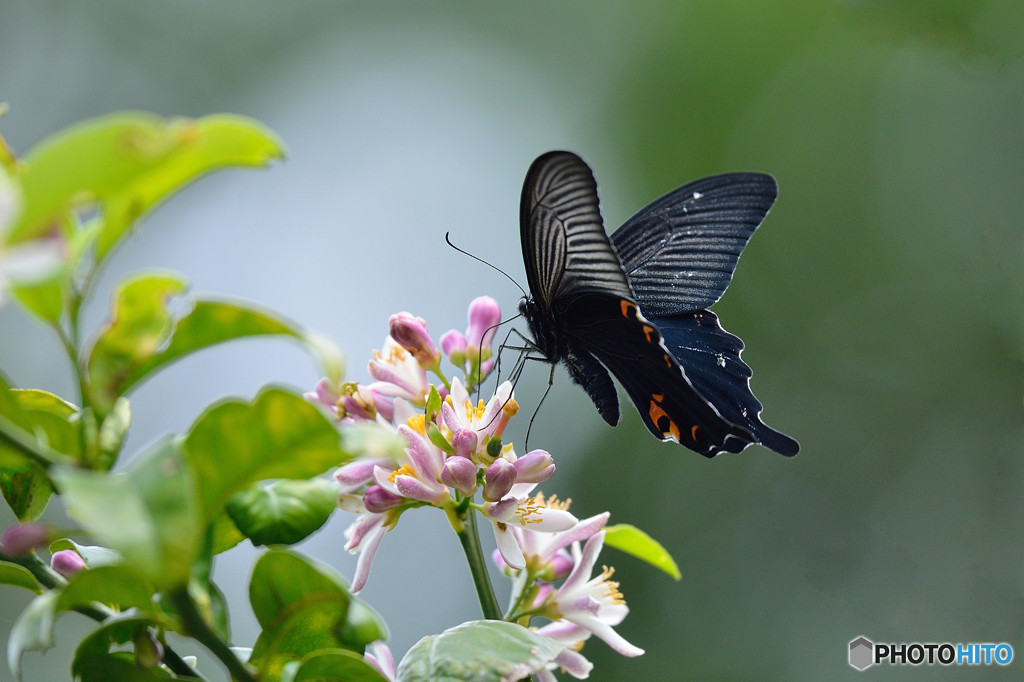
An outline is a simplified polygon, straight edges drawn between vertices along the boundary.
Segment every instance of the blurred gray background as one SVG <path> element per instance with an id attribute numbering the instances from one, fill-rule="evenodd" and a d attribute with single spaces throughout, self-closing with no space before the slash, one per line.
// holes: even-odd
<path id="1" fill-rule="evenodd" d="M 255 300 L 335 339 L 348 353 L 350 379 L 366 379 L 365 362 L 385 337 L 387 316 L 404 309 L 426 318 L 433 334 L 465 326 L 465 307 L 475 295 L 491 294 L 512 314 L 520 294 L 504 277 L 446 247 L 443 234 L 524 282 L 517 225 L 520 184 L 531 159 L 551 148 L 573 149 L 594 166 L 609 231 L 658 195 L 701 175 L 746 168 L 774 173 L 781 198 L 740 262 L 734 284 L 716 309 L 727 329 L 743 337 L 766 422 L 801 440 L 801 455 L 790 461 L 757 447 L 711 461 L 649 437 L 631 407 L 612 431 L 561 369 L 529 440 L 553 452 L 560 470 L 544 490 L 573 498 L 578 517 L 611 509 L 613 521 L 637 523 L 665 544 L 681 564 L 681 583 L 607 549 L 632 613 L 618 629 L 648 654 L 626 661 L 594 639 L 583 652 L 597 663 L 593 679 L 833 679 L 857 674 L 846 663 L 846 643 L 862 634 L 875 641 L 1009 642 L 1024 663 L 1024 565 L 1017 547 L 1024 525 L 1022 441 L 1024 368 L 1024 5 L 1017 0 L 909 0 L 544 3 L 138 2 L 100 0 L 90 3 L 0 0 L 0 100 L 11 105 L 0 131 L 20 154 L 57 128 L 121 108 L 190 116 L 224 111 L 250 115 L 276 130 L 289 149 L 288 160 L 265 171 L 227 171 L 202 180 L 156 211 L 114 258 L 85 319 L 100 324 L 112 283 L 143 266 L 187 273 L 196 292 Z M 396 658 L 421 637 L 479 615 L 460 550 L 441 513 L 408 513 L 383 543 L 364 596 L 390 625 Z M 272 381 L 308 390 L 320 377 L 300 349 L 276 341 L 246 341 L 205 352 L 167 370 L 134 394 L 131 452 L 162 433 L 184 431 L 205 405 L 227 394 L 247 397 Z M 56 341 L 12 305 L 0 310 L 0 365 L 16 383 L 73 395 Z M 216 577 L 232 602 L 235 643 L 250 646 L 258 632 L 245 595 L 254 550 L 246 543 L 217 560 Z M 90 623 L 74 615 L 61 619 L 57 651 L 25 658 L 28 679 L 65 678 L 75 639 Z M 342 548 L 348 518 L 340 514 L 301 549 L 351 576 L 355 561 Z M 523 412 L 510 436 L 520 443 L 548 374 L 538 365 L 516 390 Z M 5 635 L 28 599 L 9 586 L 0 590 L 0 631 Z M 995 669 L 902 670 L 889 673 L 992 676 Z M 216 668 L 205 652 L 188 644 L 206 672 Z"/>

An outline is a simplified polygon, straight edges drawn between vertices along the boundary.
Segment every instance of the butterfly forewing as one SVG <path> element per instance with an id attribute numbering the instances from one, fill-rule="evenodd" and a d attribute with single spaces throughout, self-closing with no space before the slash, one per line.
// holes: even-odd
<path id="1" fill-rule="evenodd" d="M 528 172 L 523 189 L 521 207 L 521 239 L 529 286 L 537 303 L 550 312 L 561 312 L 559 307 L 568 304 L 574 297 L 587 292 L 603 292 L 618 296 L 633 297 L 627 278 L 605 232 L 599 209 L 595 180 L 589 167 L 576 155 L 566 152 L 550 152 L 536 159 Z"/>
<path id="2" fill-rule="evenodd" d="M 730 173 L 702 179 L 683 186 L 651 203 L 628 220 L 611 238 L 630 284 L 643 311 L 650 316 L 706 309 L 720 298 L 730 282 L 739 257 L 751 236 L 764 219 L 777 195 L 777 184 L 770 175 L 758 173 Z"/>

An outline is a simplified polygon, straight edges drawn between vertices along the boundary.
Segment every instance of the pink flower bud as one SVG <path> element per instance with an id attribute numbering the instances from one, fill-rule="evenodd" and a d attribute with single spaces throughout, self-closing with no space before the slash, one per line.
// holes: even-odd
<path id="1" fill-rule="evenodd" d="M 571 571 L 575 564 L 570 554 L 563 549 L 557 552 L 549 561 L 549 568 L 551 572 L 550 580 L 559 580 L 567 576 Z"/>
<path id="2" fill-rule="evenodd" d="M 445 485 L 452 487 L 465 496 L 473 494 L 477 486 L 476 475 L 477 467 L 470 460 L 463 456 L 448 457 L 442 467 L 440 478 Z"/>
<path id="3" fill-rule="evenodd" d="M 370 485 L 363 494 L 363 503 L 367 510 L 372 513 L 380 513 L 398 506 L 404 499 L 386 490 L 379 485 Z"/>
<path id="4" fill-rule="evenodd" d="M 469 323 L 466 334 L 466 353 L 472 359 L 489 358 L 493 339 L 496 332 L 496 326 L 500 321 L 500 308 L 496 300 L 487 296 L 481 296 L 471 302 L 468 315 Z"/>
<path id="5" fill-rule="evenodd" d="M 415 317 L 406 312 L 401 312 L 389 318 L 389 331 L 392 338 L 415 358 L 421 367 L 426 368 L 436 367 L 440 358 L 440 353 L 434 344 L 427 331 L 426 322 L 421 318 Z"/>
<path id="6" fill-rule="evenodd" d="M 513 466 L 517 474 L 516 483 L 541 483 L 549 479 L 556 469 L 552 457 L 548 452 L 538 449 L 528 453 L 514 462 Z"/>
<path id="7" fill-rule="evenodd" d="M 513 464 L 503 459 L 498 459 L 487 469 L 482 496 L 486 501 L 497 501 L 507 495 L 516 481 L 516 472 Z"/>
<path id="8" fill-rule="evenodd" d="M 0 551 L 9 555 L 18 557 L 28 555 L 36 548 L 47 545 L 50 540 L 50 532 L 46 527 L 36 524 L 16 524 L 7 528 L 0 540 Z"/>
<path id="9" fill-rule="evenodd" d="M 459 331 L 453 329 L 448 331 L 440 337 L 441 350 L 448 359 L 457 367 L 461 367 L 465 361 L 465 355 L 467 343 L 465 336 Z"/>
<path id="10" fill-rule="evenodd" d="M 476 433 L 469 429 L 460 428 L 453 434 L 452 445 L 456 454 L 464 458 L 468 458 L 475 452 L 479 440 Z"/>
<path id="11" fill-rule="evenodd" d="M 50 568 L 67 579 L 85 568 L 85 563 L 81 556 L 74 550 L 69 549 L 58 551 L 51 556 Z"/>

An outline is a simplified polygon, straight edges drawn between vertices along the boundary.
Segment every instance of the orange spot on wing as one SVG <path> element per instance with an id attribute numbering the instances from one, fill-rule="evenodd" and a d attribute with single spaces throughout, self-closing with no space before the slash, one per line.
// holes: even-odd
<path id="1" fill-rule="evenodd" d="M 660 429 L 659 420 L 663 418 L 668 418 L 668 416 L 664 409 L 656 402 L 652 399 L 649 409 L 649 416 L 654 424 Z"/>
<path id="2" fill-rule="evenodd" d="M 623 317 L 630 319 L 636 319 L 636 305 L 633 303 L 625 299 L 620 299 L 620 306 Z"/>
<path id="3" fill-rule="evenodd" d="M 663 359 L 665 360 L 667 367 L 672 368 L 673 366 L 672 360 L 670 358 L 668 354 L 663 354 Z"/>
<path id="4" fill-rule="evenodd" d="M 644 324 L 643 329 L 648 343 L 653 343 L 657 331 L 652 327 Z"/>
<path id="5" fill-rule="evenodd" d="M 695 443 L 696 441 L 697 443 L 697 433 L 699 426 L 694 424 L 691 428 L 691 437 Z"/>

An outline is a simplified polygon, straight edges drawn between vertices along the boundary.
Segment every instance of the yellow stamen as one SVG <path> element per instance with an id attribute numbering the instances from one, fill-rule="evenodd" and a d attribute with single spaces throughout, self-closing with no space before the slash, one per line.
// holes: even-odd
<path id="1" fill-rule="evenodd" d="M 486 405 L 481 399 L 476 408 L 473 407 L 471 401 L 467 400 L 466 403 L 466 414 L 468 419 L 473 420 L 481 419 L 486 411 Z"/>
<path id="2" fill-rule="evenodd" d="M 614 573 L 615 567 L 603 566 L 602 575 L 602 581 L 607 589 L 607 594 L 613 604 L 625 604 L 623 595 L 619 590 L 620 582 L 608 580 Z"/>
<path id="3" fill-rule="evenodd" d="M 559 510 L 568 511 L 572 501 L 571 498 L 567 498 L 564 502 L 558 499 L 557 495 L 553 495 L 546 499 L 542 492 L 539 492 L 535 497 L 538 505 L 549 508 Z"/>
<path id="4" fill-rule="evenodd" d="M 406 425 L 411 429 L 421 435 L 426 435 L 425 426 L 425 414 L 415 414 L 407 419 Z"/>
<path id="5" fill-rule="evenodd" d="M 395 470 L 388 474 L 388 480 L 393 483 L 399 475 L 415 476 L 415 472 L 407 465 L 403 465 Z"/>

